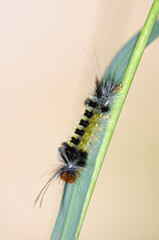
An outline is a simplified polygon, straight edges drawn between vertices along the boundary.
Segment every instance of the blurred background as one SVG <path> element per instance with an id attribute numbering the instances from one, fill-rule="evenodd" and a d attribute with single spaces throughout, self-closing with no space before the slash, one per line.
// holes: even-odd
<path id="1" fill-rule="evenodd" d="M 57 155 L 57 142 L 60 143 L 65 136 L 71 133 L 79 119 L 84 108 L 82 104 L 93 88 L 94 79 L 90 77 L 89 67 L 84 58 L 79 46 L 82 45 L 91 65 L 98 71 L 93 48 L 95 47 L 101 72 L 103 71 L 120 48 L 142 27 L 153 0 L 122 0 L 109 1 L 105 0 L 83 0 L 79 1 L 49 0 L 44 1 L 30 0 L 0 1 L 0 138 L 0 187 L 1 191 L 0 204 L 0 226 L 1 224 L 0 239 L 5 240 L 45 240 L 49 239 L 58 213 L 62 191 L 62 185 L 56 180 L 46 194 L 41 210 L 36 205 L 33 209 L 34 200 L 48 178 L 47 174 L 41 178 L 47 171 L 58 164 Z M 159 71 L 158 67 L 159 59 L 159 38 L 145 51 L 119 119 L 86 215 L 79 239 L 83 240 L 87 239 L 130 240 L 159 240 L 159 124 L 159 93 Z"/>

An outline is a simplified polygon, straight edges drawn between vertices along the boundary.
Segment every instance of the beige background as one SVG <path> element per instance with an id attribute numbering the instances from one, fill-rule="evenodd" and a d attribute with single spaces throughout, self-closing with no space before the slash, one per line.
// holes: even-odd
<path id="1" fill-rule="evenodd" d="M 102 0 L 83 0 L 79 1 L 73 0 L 48 0 L 44 1 L 38 0 L 5 0 L 0 0 L 0 7 L 0 142 L 1 154 L 0 183 L 1 194 L 0 201 L 0 240 L 45 240 L 49 239 L 58 211 L 62 190 L 62 186 L 57 180 L 47 192 L 42 209 L 37 207 L 33 208 L 33 203 L 37 194 L 47 179 L 47 175 L 40 178 L 50 168 L 58 163 L 56 156 L 57 149 L 56 141 L 61 142 L 63 137 L 70 133 L 77 122 L 83 109 L 83 102 L 88 95 L 89 91 L 84 85 L 93 87 L 88 67 L 80 51 L 79 44 L 83 45 L 90 62 L 97 69 L 93 52 L 93 45 L 95 46 L 98 57 L 100 68 L 103 70 L 121 46 L 141 28 L 151 5 L 152 0 L 116 0 L 112 1 Z M 159 232 L 159 120 L 159 71 L 158 67 L 159 57 L 159 38 L 145 52 L 136 75 L 115 131 L 88 210 L 79 239 L 84 240 L 89 239 L 94 240 L 98 239 L 117 240 L 159 240 Z M 78 75 L 82 75 L 82 79 Z"/>

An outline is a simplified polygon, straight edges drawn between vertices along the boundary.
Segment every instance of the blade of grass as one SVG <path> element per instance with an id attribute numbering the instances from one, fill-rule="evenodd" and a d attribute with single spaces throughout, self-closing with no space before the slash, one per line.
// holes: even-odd
<path id="1" fill-rule="evenodd" d="M 100 135 L 100 139 L 97 143 L 93 145 L 93 151 L 89 155 L 87 162 L 87 166 L 83 174 L 81 179 L 76 184 L 72 185 L 65 185 L 60 210 L 58 216 L 51 238 L 51 240 L 58 240 L 62 239 L 67 240 L 79 239 L 78 238 L 81 228 L 88 206 L 91 197 L 94 189 L 97 178 L 109 144 L 115 127 L 123 105 L 132 81 L 145 47 L 159 35 L 159 23 L 157 23 L 153 29 L 159 10 L 159 0 L 155 0 L 152 6 L 142 31 L 140 35 L 136 35 L 119 53 L 114 59 L 111 63 L 103 77 L 103 82 L 110 72 L 114 73 L 115 71 L 117 81 L 122 84 L 122 89 L 118 93 L 116 100 L 112 107 L 111 116 L 111 120 L 103 122 L 103 126 L 104 130 Z"/>
<path id="2" fill-rule="evenodd" d="M 104 158 L 110 142 L 113 133 L 117 122 L 128 92 L 134 76 L 147 43 L 150 35 L 159 13 L 159 0 L 155 0 L 150 10 L 143 28 L 137 42 L 131 57 L 121 84 L 122 88 L 118 93 L 118 98 L 115 102 L 113 106 L 112 112 L 111 119 L 108 123 L 107 127 L 99 153 L 96 160 L 96 164 L 94 172 L 88 193 L 85 202 L 80 219 L 79 224 L 77 231 L 76 239 L 79 239 L 78 238 L 84 218 L 86 213 L 91 196 L 101 168 Z"/>

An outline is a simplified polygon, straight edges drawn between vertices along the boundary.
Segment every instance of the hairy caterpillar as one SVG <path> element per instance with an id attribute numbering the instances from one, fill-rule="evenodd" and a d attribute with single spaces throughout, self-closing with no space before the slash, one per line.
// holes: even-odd
<path id="1" fill-rule="evenodd" d="M 115 82 L 113 77 L 108 76 L 105 80 L 101 79 L 101 81 L 96 77 L 94 94 L 88 98 L 85 102 L 85 110 L 75 130 L 70 139 L 66 142 L 62 143 L 58 150 L 59 154 L 59 158 L 62 164 L 47 182 L 41 190 L 35 201 L 35 205 L 41 196 L 40 207 L 44 196 L 53 179 L 58 177 L 65 182 L 71 184 L 75 182 L 78 177 L 80 177 L 81 172 L 85 169 L 87 162 L 87 158 L 89 151 L 90 142 L 93 141 L 93 137 L 98 129 L 103 118 L 104 117 L 109 117 L 110 107 L 110 103 L 113 97 L 120 88 L 120 86 Z"/>

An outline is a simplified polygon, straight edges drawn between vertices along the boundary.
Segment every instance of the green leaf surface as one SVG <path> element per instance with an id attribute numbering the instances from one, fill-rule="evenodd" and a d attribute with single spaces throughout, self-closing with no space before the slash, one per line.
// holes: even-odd
<path id="1" fill-rule="evenodd" d="M 144 27 L 147 26 L 146 30 L 143 29 L 141 36 L 140 32 L 133 37 L 119 52 L 112 61 L 105 72 L 103 76 L 103 81 L 105 81 L 108 75 L 114 77 L 116 82 L 122 86 L 122 88 L 115 97 L 115 101 L 112 102 L 111 109 L 111 116 L 110 120 L 104 119 L 101 124 L 103 131 L 96 133 L 96 136 L 100 138 L 98 141 L 92 143 L 92 150 L 89 154 L 87 161 L 87 165 L 85 170 L 74 184 L 65 184 L 60 208 L 54 229 L 50 240 L 73 240 L 78 238 L 80 231 L 88 206 L 97 178 L 109 144 L 117 121 L 125 99 L 131 83 L 144 49 L 146 45 L 147 46 L 159 36 L 159 22 L 155 23 L 159 9 L 159 0 L 153 2 L 157 4 L 150 9 L 155 8 L 156 12 L 150 10 L 150 12 L 146 21 Z M 129 60 L 134 57 L 134 61 L 138 61 L 135 68 L 132 68 L 131 64 L 135 64 Z M 152 16 L 152 12 L 154 14 L 153 18 L 149 18 Z M 139 46 L 135 47 L 139 41 Z M 132 55 L 135 53 L 136 55 Z"/>

